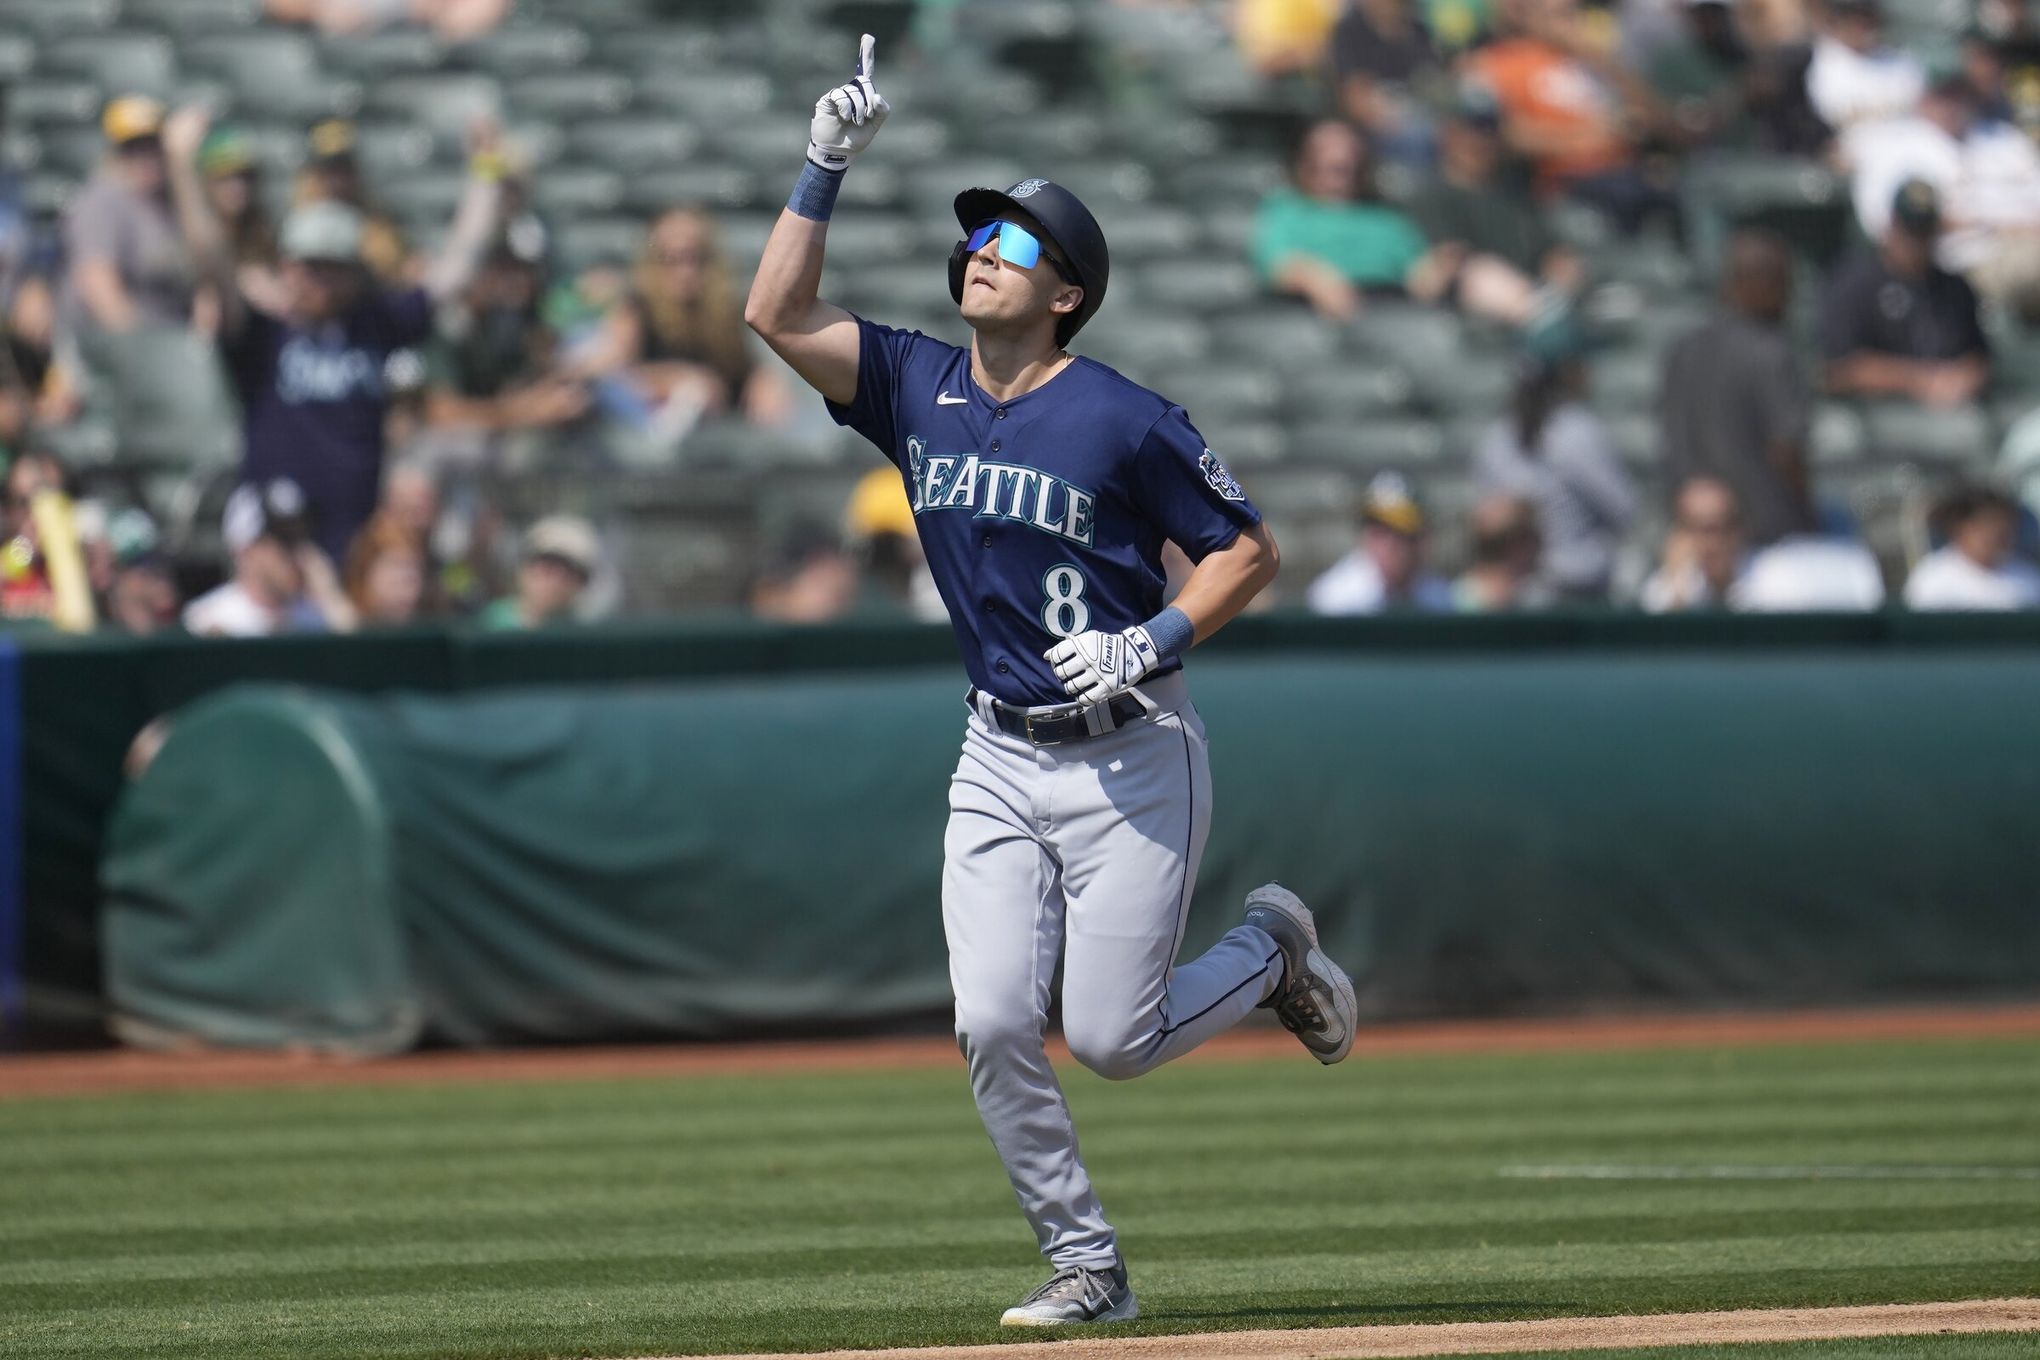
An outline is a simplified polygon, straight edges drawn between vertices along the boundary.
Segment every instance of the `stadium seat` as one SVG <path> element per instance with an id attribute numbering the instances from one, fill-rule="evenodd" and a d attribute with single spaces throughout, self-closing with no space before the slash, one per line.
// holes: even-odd
<path id="1" fill-rule="evenodd" d="M 765 75 L 747 69 L 689 73 L 683 78 L 639 80 L 633 92 L 648 106 L 688 115 L 709 131 L 761 115 L 771 104 L 772 84 Z"/>
<path id="2" fill-rule="evenodd" d="M 366 81 L 438 71 L 446 61 L 446 48 L 429 30 L 394 28 L 371 33 L 328 36 L 320 40 L 318 48 L 322 66 Z"/>
<path id="3" fill-rule="evenodd" d="M 1996 438 L 1988 413 L 1979 405 L 1947 409 L 1895 402 L 1876 402 L 1862 407 L 1867 447 L 1871 457 L 1881 462 L 1923 459 L 1980 469 L 1988 466 L 1995 454 Z"/>
<path id="4" fill-rule="evenodd" d="M 500 114 L 504 103 L 501 88 L 493 78 L 481 74 L 442 74 L 393 77 L 376 82 L 370 89 L 369 108 L 385 116 L 411 120 L 450 145 L 460 145 L 475 117 Z"/>
<path id="5" fill-rule="evenodd" d="M 578 120 L 565 129 L 566 144 L 578 161 L 625 172 L 664 169 L 690 161 L 700 150 L 702 137 L 695 127 L 683 119 L 639 113 L 615 117 Z"/>
<path id="6" fill-rule="evenodd" d="M 1238 421 L 1208 422 L 1202 419 L 1199 411 L 1191 410 L 1189 415 L 1208 444 L 1231 469 L 1271 467 L 1281 465 L 1288 458 L 1288 438 L 1285 428 L 1279 423 L 1268 421 Z M 1248 494 L 1254 498 L 1259 493 L 1250 485 Z"/>
<path id="7" fill-rule="evenodd" d="M 1329 362 L 1306 365 L 1300 362 L 1283 366 L 1279 404 L 1292 420 L 1328 422 L 1405 414 L 1415 392 L 1409 375 L 1395 365 L 1360 362 L 1341 356 Z"/>
<path id="8" fill-rule="evenodd" d="M 156 29 L 180 40 L 198 34 L 244 30 L 257 23 L 261 13 L 261 0 L 124 0 L 120 16 L 127 26 L 141 25 Z"/>
<path id="9" fill-rule="evenodd" d="M 647 170 L 631 177 L 625 184 L 625 200 L 633 210 L 650 214 L 678 204 L 698 203 L 713 208 L 744 208 L 763 204 L 759 176 L 741 166 L 712 163 L 696 163 L 660 170 Z"/>
<path id="10" fill-rule="evenodd" d="M 1260 282 L 1251 267 L 1243 261 L 1224 256 L 1188 257 L 1155 260 L 1137 272 L 1137 296 L 1157 305 L 1221 316 L 1240 306 L 1257 301 L 1261 294 Z"/>
<path id="11" fill-rule="evenodd" d="M 0 8 L 0 27 L 27 33 L 41 39 L 52 39 L 72 34 L 101 32 L 111 27 L 120 16 L 119 0 L 7 0 Z"/>
<path id="12" fill-rule="evenodd" d="M 567 271 L 576 271 L 598 263 L 625 263 L 635 258 L 644 237 L 644 224 L 635 217 L 582 217 L 564 221 L 558 228 L 556 238 L 559 263 Z"/>
<path id="13" fill-rule="evenodd" d="M 1379 417 L 1371 419 L 1308 423 L 1294 428 L 1291 448 L 1296 457 L 1318 463 L 1373 469 L 1420 470 L 1443 461 L 1447 450 L 1443 430 L 1437 421 L 1420 417 Z"/>
<path id="14" fill-rule="evenodd" d="M 1327 359 L 1337 352 L 1337 334 L 1301 304 L 1278 300 L 1263 300 L 1228 312 L 1214 323 L 1214 342 L 1242 363 L 1277 371 L 1288 366 Z"/>
<path id="15" fill-rule="evenodd" d="M 169 40 L 157 34 L 129 32 L 74 35 L 51 42 L 43 51 L 43 66 L 53 72 L 74 73 L 93 80 L 103 89 L 165 97 L 176 87 L 177 57 Z"/>
<path id="16" fill-rule="evenodd" d="M 97 120 L 105 98 L 96 82 L 72 78 L 33 78 L 10 86 L 7 92 L 6 113 L 11 123 L 32 127 L 46 126 L 58 129 L 78 130 L 81 124 L 97 136 Z"/>
<path id="17" fill-rule="evenodd" d="M 1162 394 L 1184 406 L 1200 424 L 1208 420 L 1224 423 L 1279 422 L 1284 413 L 1284 389 L 1277 375 L 1266 370 L 1225 364 L 1181 368 L 1169 374 L 1162 386 Z"/>
<path id="18" fill-rule="evenodd" d="M 586 70 L 517 75 L 504 84 L 507 105 L 521 114 L 565 121 L 615 115 L 631 105 L 636 90 L 630 78 L 608 71 Z"/>
<path id="19" fill-rule="evenodd" d="M 1648 412 L 1656 406 L 1661 375 L 1661 358 L 1655 350 L 1639 345 L 1599 355 L 1591 359 L 1588 389 L 1595 407 L 1605 412 Z"/>
<path id="20" fill-rule="evenodd" d="M 563 220 L 586 214 L 609 214 L 620 210 L 625 198 L 625 177 L 615 171 L 605 168 L 556 166 L 535 177 L 531 189 L 535 202 L 548 217 Z"/>
<path id="21" fill-rule="evenodd" d="M 575 70 L 589 62 L 592 44 L 585 30 L 566 23 L 522 23 L 511 25 L 473 39 L 453 49 L 453 58 L 461 64 L 508 80 L 534 74 Z"/>
<path id="22" fill-rule="evenodd" d="M 1841 402 L 1822 402 L 1816 408 L 1811 419 L 1808 442 L 1809 461 L 1816 467 L 1853 464 L 1865 457 L 1868 445 L 1862 414 L 1852 405 Z"/>

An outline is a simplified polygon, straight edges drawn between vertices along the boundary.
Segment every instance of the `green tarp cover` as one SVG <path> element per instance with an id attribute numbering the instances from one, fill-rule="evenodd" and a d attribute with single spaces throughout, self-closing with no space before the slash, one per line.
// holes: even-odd
<path id="1" fill-rule="evenodd" d="M 104 861 L 106 980 L 115 1009 L 135 1030 L 249 1044 L 313 1043 L 378 1052 L 424 1034 L 463 1043 L 806 1030 L 940 1011 L 949 1000 L 938 910 L 941 828 L 964 712 L 953 675 L 921 669 L 381 700 L 275 687 L 234 689 L 185 710 L 156 764 L 121 797 Z M 2040 652 L 1947 647 L 1862 659 L 1831 651 L 1363 655 L 1352 651 L 1199 657 L 1192 685 L 1211 732 L 1218 808 L 1185 947 L 1197 950 L 1235 922 L 1246 889 L 1277 876 L 1318 907 L 1330 948 L 1359 971 L 1370 1012 L 1398 1016 L 1639 1004 L 1799 1004 L 2040 989 L 2040 839 L 2030 831 L 2040 800 Z"/>

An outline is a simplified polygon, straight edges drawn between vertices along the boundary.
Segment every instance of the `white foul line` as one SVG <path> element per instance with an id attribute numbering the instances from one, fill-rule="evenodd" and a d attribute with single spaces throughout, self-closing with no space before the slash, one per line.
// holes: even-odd
<path id="1" fill-rule="evenodd" d="M 1672 1166 L 1622 1165 L 1514 1165 L 1499 1167 L 1496 1174 L 1502 1178 L 1548 1180 L 1663 1181 L 1702 1180 L 2040 1180 L 2040 1167 L 1860 1165 L 1712 1165 Z"/>

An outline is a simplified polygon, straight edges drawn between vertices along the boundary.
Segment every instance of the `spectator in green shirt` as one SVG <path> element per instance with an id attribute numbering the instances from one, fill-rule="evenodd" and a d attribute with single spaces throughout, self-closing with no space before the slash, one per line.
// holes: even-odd
<path id="1" fill-rule="evenodd" d="M 1273 192 L 1260 205 L 1251 249 L 1255 266 L 1272 289 L 1305 299 L 1321 317 L 1337 322 L 1349 320 L 1362 309 L 1366 295 L 1413 296 L 1428 302 L 1441 294 L 1447 274 L 1443 259 L 1434 259 L 1416 225 L 1400 211 L 1380 201 L 1373 188 L 1366 142 L 1351 124 L 1326 118 L 1305 132 L 1292 165 L 1293 187 Z"/>

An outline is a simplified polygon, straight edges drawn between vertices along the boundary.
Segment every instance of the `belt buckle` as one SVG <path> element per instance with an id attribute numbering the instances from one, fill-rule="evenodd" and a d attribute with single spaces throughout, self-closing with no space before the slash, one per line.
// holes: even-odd
<path id="1" fill-rule="evenodd" d="M 1038 737 L 1035 732 L 1035 725 L 1038 717 L 1043 723 L 1056 722 L 1069 722 L 1079 710 L 1065 709 L 1041 714 L 1027 713 L 1023 715 L 1023 723 L 1028 740 L 1036 746 L 1050 746 L 1063 744 L 1070 739 L 1067 735 L 1051 738 Z"/>

